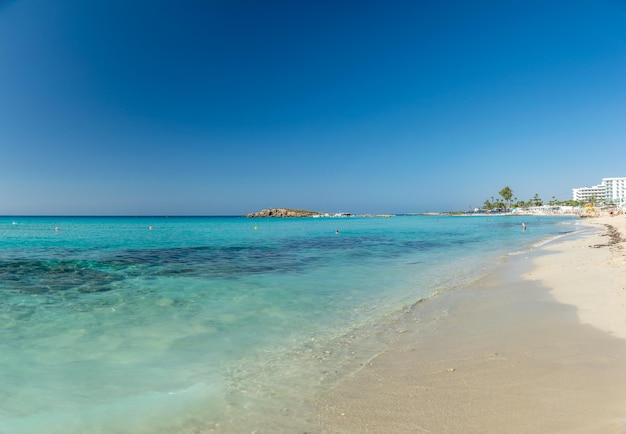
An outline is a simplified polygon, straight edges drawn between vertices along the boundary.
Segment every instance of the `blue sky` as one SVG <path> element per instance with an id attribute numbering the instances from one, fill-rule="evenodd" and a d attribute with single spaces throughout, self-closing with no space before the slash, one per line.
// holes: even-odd
<path id="1" fill-rule="evenodd" d="M 481 204 L 508 184 L 520 200 L 532 197 L 570 199 L 571 188 L 598 184 L 602 178 L 626 175 L 626 0 L 568 1 L 305 1 L 15 0 L 0 2 L 0 214 L 125 215 L 237 215 L 273 206 L 364 213 L 464 210 Z"/>

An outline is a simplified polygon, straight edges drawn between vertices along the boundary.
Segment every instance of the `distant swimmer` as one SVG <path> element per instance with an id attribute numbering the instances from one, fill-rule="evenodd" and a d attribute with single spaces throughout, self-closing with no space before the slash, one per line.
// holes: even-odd
<path id="1" fill-rule="evenodd" d="M 525 231 L 526 229 L 526 225 L 523 221 L 522 226 L 522 230 Z"/>
<path id="2" fill-rule="evenodd" d="M 150 231 L 154 229 L 153 228 L 152 226 L 149 226 L 149 229 Z"/>
<path id="3" fill-rule="evenodd" d="M 339 234 L 339 231 L 337 229 L 335 233 L 338 234 Z"/>

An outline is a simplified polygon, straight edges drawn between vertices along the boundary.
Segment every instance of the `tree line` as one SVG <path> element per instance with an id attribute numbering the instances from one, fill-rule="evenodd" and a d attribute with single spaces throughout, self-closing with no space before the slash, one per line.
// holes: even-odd
<path id="1" fill-rule="evenodd" d="M 505 210 L 507 211 L 512 208 L 523 207 L 543 206 L 545 204 L 551 206 L 582 206 L 581 202 L 573 200 L 567 200 L 561 201 L 552 195 L 552 199 L 546 203 L 540 197 L 536 192 L 533 197 L 525 201 L 521 200 L 514 196 L 513 190 L 508 186 L 506 186 L 498 192 L 499 197 L 492 196 L 484 202 L 483 208 L 487 210 Z"/>

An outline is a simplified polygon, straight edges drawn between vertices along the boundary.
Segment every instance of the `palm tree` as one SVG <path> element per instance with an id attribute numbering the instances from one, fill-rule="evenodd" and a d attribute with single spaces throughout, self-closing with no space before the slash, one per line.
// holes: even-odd
<path id="1" fill-rule="evenodd" d="M 506 201 L 506 209 L 508 210 L 510 207 L 510 203 L 511 199 L 513 196 L 513 191 L 511 190 L 509 186 L 505 186 L 498 194 Z"/>

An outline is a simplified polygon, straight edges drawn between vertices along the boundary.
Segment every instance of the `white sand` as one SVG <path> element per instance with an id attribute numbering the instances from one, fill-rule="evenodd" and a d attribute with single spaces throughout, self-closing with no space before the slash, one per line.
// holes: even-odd
<path id="1" fill-rule="evenodd" d="M 605 224 L 619 228 L 626 239 L 626 218 L 619 217 L 584 220 L 585 224 L 599 225 L 601 231 L 585 238 L 546 246 L 540 253 L 512 260 L 502 272 L 486 279 L 475 286 L 437 297 L 414 308 L 412 320 L 420 324 L 389 343 L 389 347 L 360 370 L 328 391 L 318 403 L 318 426 L 322 433 L 626 433 L 626 301 L 624 296 L 626 280 L 626 242 L 600 247 L 588 246 L 609 244 Z"/>
<path id="2" fill-rule="evenodd" d="M 535 269 L 523 277 L 532 280 L 536 280 L 551 289 L 550 293 L 561 303 L 573 305 L 577 308 L 578 317 L 582 323 L 591 325 L 626 340 L 626 217 L 622 216 L 596 218 L 580 220 L 585 224 L 602 229 L 597 234 L 581 239 L 548 246 L 545 250 L 553 254 L 546 255 L 536 258 L 533 262 Z M 613 244 L 607 233 L 606 225 L 610 225 L 619 231 L 624 242 Z"/>

